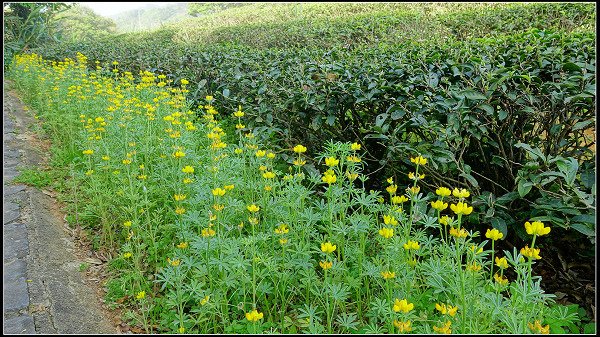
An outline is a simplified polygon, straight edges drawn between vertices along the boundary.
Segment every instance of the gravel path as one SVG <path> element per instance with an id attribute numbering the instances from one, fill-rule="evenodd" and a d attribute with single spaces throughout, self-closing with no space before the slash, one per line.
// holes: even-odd
<path id="1" fill-rule="evenodd" d="M 18 167 L 35 167 L 43 164 L 48 157 L 47 143 L 40 142 L 29 127 L 37 122 L 24 108 L 17 96 L 6 88 L 8 83 L 4 81 L 3 104 L 3 269 L 3 334 L 113 334 L 119 331 L 97 294 L 97 289 L 79 268 L 80 264 L 94 259 L 77 258 L 76 253 L 81 254 L 69 228 L 65 222 L 52 192 L 39 190 L 35 188 L 10 182 L 19 174 Z"/>

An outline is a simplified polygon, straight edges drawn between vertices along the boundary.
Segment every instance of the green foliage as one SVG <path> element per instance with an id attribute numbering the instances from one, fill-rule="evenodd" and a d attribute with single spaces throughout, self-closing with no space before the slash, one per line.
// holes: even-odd
<path id="1" fill-rule="evenodd" d="M 224 10 L 199 21 L 216 26 L 201 40 L 192 40 L 208 31 L 197 27 L 190 31 L 173 29 L 135 35 L 129 34 L 87 43 L 48 46 L 41 51 L 43 55 L 57 59 L 79 51 L 105 64 L 118 59 L 123 69 L 136 73 L 145 68 L 165 74 L 176 82 L 183 78 L 190 80 L 190 98 L 198 104 L 207 93 L 215 96 L 223 108 L 234 110 L 240 104 L 248 111 L 250 127 L 260 126 L 260 137 L 274 139 L 283 148 L 300 142 L 318 151 L 327 139 L 350 141 L 361 139 L 368 150 L 368 173 L 382 171 L 406 182 L 406 153 L 427 153 L 432 160 L 429 188 L 449 184 L 471 188 L 479 197 L 476 205 L 484 210 L 485 216 L 472 221 L 492 225 L 505 232 L 536 216 L 549 216 L 566 229 L 572 227 L 592 239 L 594 225 L 588 220 L 595 215 L 595 200 L 591 180 L 594 175 L 593 155 L 589 148 L 595 141 L 583 135 L 593 126 L 595 113 L 595 33 L 572 31 L 578 23 L 586 23 L 595 16 L 590 4 L 477 5 L 487 19 L 470 24 L 470 30 L 489 37 L 473 39 L 455 30 L 456 38 L 418 43 L 403 39 L 401 43 L 373 45 L 381 38 L 395 36 L 406 27 L 388 30 L 410 20 L 424 24 L 427 15 L 446 20 L 453 15 L 469 9 L 469 3 L 434 6 L 399 4 L 340 4 L 339 17 L 328 4 L 276 5 L 258 4 Z M 581 181 L 566 195 L 559 195 L 560 179 L 524 193 L 533 183 L 528 175 L 549 173 L 527 170 L 528 152 L 520 143 L 539 149 L 543 155 L 578 162 Z M 190 41 L 211 42 L 211 48 L 174 43 L 183 33 L 190 34 Z M 545 20 L 558 31 L 537 30 L 520 31 Z M 261 46 L 275 45 L 282 48 L 264 50 L 245 47 L 248 42 Z M 284 48 L 317 45 L 330 49 Z M 273 11 L 273 16 L 259 16 L 268 7 Z M 368 186 L 379 187 L 380 181 L 369 180 Z M 518 25 L 500 24 L 509 18 Z M 228 40 L 236 46 L 217 43 Z M 437 31 L 432 22 L 430 32 Z"/>
<path id="2" fill-rule="evenodd" d="M 48 186 L 53 182 L 50 172 L 41 170 L 37 168 L 23 168 L 19 170 L 19 175 L 14 178 L 13 182 L 26 184 L 40 189 Z"/>
<path id="3" fill-rule="evenodd" d="M 57 15 L 58 25 L 62 33 L 61 40 L 70 42 L 85 41 L 97 39 L 102 37 L 111 36 L 116 32 L 116 26 L 113 20 L 101 16 L 96 14 L 90 9 L 84 6 L 76 4 L 67 10 Z"/>
<path id="4" fill-rule="evenodd" d="M 249 3 L 236 3 L 233 2 L 229 3 L 188 3 L 188 14 L 194 17 L 206 16 L 225 9 L 249 5 Z"/>

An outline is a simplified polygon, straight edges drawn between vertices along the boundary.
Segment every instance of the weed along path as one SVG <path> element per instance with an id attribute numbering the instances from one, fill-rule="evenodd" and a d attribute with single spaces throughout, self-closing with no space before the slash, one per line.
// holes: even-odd
<path id="1" fill-rule="evenodd" d="M 52 197 L 53 193 L 24 185 L 11 183 L 22 167 L 36 167 L 43 165 L 49 152 L 48 145 L 36 138 L 30 128 L 37 122 L 24 108 L 14 92 L 8 90 L 4 81 L 3 104 L 3 236 L 3 333 L 8 334 L 100 334 L 110 334 L 120 332 L 108 310 L 104 308 L 98 295 L 99 280 L 80 270 L 81 265 L 101 264 L 100 260 L 89 257 L 78 248 L 76 239 L 66 223 L 57 201 Z"/>

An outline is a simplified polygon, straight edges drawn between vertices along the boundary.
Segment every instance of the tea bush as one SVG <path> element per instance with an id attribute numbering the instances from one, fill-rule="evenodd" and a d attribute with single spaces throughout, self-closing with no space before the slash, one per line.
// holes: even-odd
<path id="1" fill-rule="evenodd" d="M 78 186 L 73 211 L 84 219 L 91 219 L 87 229 L 98 234 L 111 260 L 113 279 L 109 288 L 127 310 L 127 319 L 147 332 L 186 333 L 306 332 L 311 333 L 546 333 L 563 331 L 579 321 L 577 313 L 567 307 L 553 304 L 553 296 L 540 289 L 541 277 L 532 274 L 532 266 L 545 254 L 545 236 L 555 228 L 537 220 L 523 223 L 528 242 L 523 248 L 496 253 L 495 244 L 506 236 L 489 226 L 484 233 L 473 229 L 465 219 L 477 215 L 469 191 L 446 182 L 437 186 L 434 193 L 421 190 L 435 158 L 426 158 L 416 151 L 408 154 L 408 185 L 392 177 L 381 179 L 385 189 L 365 190 L 364 149 L 358 142 L 327 141 L 309 168 L 306 145 L 275 149 L 259 140 L 260 129 L 248 127 L 251 119 L 241 105 L 226 119 L 210 95 L 196 111 L 187 99 L 189 80 L 179 79 L 175 88 L 166 75 L 145 71 L 136 76 L 119 68 L 119 61 L 89 71 L 85 55 L 56 63 L 34 54 L 17 56 L 9 74 L 52 136 L 60 139 L 72 160 L 67 175 Z M 293 159 L 292 164 L 282 160 L 284 153 Z"/>

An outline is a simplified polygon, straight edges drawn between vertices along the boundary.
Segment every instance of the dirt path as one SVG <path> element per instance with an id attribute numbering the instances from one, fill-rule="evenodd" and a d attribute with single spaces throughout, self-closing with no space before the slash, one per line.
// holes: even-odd
<path id="1" fill-rule="evenodd" d="M 18 167 L 44 166 L 49 156 L 49 144 L 47 140 L 40 140 L 30 127 L 38 122 L 26 111 L 13 90 L 4 82 L 3 125 L 3 258 L 4 264 L 3 287 L 3 333 L 8 334 L 33 333 L 52 334 L 112 334 L 120 332 L 116 315 L 105 307 L 102 298 L 102 280 L 97 276 L 104 268 L 103 261 L 93 257 L 77 240 L 77 231 L 70 229 L 65 220 L 61 208 L 52 191 L 41 191 L 33 187 L 10 183 L 19 174 Z M 82 263 L 91 266 L 87 271 L 80 271 Z"/>

